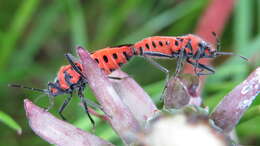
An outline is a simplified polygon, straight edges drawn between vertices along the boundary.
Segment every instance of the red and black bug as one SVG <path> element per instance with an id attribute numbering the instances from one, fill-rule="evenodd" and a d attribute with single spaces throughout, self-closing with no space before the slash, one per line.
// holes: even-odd
<path id="1" fill-rule="evenodd" d="M 65 66 L 62 66 L 58 72 L 57 76 L 54 82 L 48 82 L 48 89 L 43 89 L 33 88 L 15 84 L 11 84 L 8 86 L 15 87 L 24 88 L 44 93 L 48 95 L 50 100 L 50 105 L 47 110 L 53 106 L 54 101 L 53 97 L 63 94 L 67 94 L 69 95 L 59 109 L 58 113 L 63 118 L 61 119 L 66 120 L 62 113 L 64 109 L 70 101 L 72 97 L 72 93 L 75 91 L 77 92 L 84 106 L 84 108 L 92 124 L 94 125 L 94 121 L 90 115 L 88 111 L 88 106 L 93 106 L 91 107 L 102 109 L 100 106 L 84 97 L 83 92 L 86 87 L 88 83 L 86 79 L 82 73 L 82 64 L 78 61 L 74 62 L 71 54 L 64 54 L 68 60 L 70 64 Z M 120 45 L 122 46 L 111 47 L 105 48 L 97 51 L 91 54 L 91 57 L 97 62 L 99 67 L 103 70 L 105 74 L 109 74 L 116 69 L 120 68 L 124 64 L 133 56 L 133 51 L 132 53 L 131 45 Z M 110 77 L 113 79 L 119 79 L 114 77 Z"/>
<path id="2" fill-rule="evenodd" d="M 200 63 L 199 60 L 203 58 L 214 58 L 221 55 L 234 55 L 239 56 L 246 60 L 248 59 L 244 57 L 230 52 L 220 52 L 220 42 L 215 33 L 211 33 L 216 37 L 217 44 L 217 48 L 216 49 L 210 44 L 205 41 L 198 36 L 191 34 L 186 35 L 177 37 L 157 36 L 149 37 L 142 40 L 136 43 L 131 47 L 135 55 L 144 56 L 149 62 L 162 71 L 166 74 L 166 84 L 169 79 L 169 71 L 165 68 L 153 60 L 153 58 L 173 59 L 177 59 L 177 63 L 175 75 L 177 77 L 183 65 L 184 60 L 185 61 L 193 66 L 195 74 L 199 76 L 204 75 L 214 74 L 215 70 L 211 67 L 207 65 Z M 162 93 L 162 97 L 163 99 L 165 88 L 166 90 L 167 86 L 165 86 Z M 199 73 L 197 69 L 200 69 Z"/>
<path id="3" fill-rule="evenodd" d="M 154 64 L 160 69 L 168 74 L 167 70 L 152 60 L 151 58 L 164 58 L 168 59 L 177 58 L 176 76 L 180 71 L 181 67 L 184 61 L 194 66 L 194 70 L 197 75 L 207 75 L 212 74 L 216 71 L 214 69 L 206 65 L 199 63 L 199 60 L 203 58 L 214 58 L 221 55 L 236 55 L 236 54 L 229 52 L 220 52 L 220 42 L 217 38 L 215 33 L 212 34 L 216 37 L 217 45 L 217 50 L 210 44 L 205 41 L 198 36 L 191 34 L 186 35 L 178 37 L 173 37 L 155 36 L 144 39 L 134 44 L 133 49 L 136 55 L 139 55 L 150 58 L 151 63 Z M 244 56 L 237 55 L 244 59 L 247 60 Z M 202 70 L 199 72 L 197 71 L 197 67 Z M 205 70 L 208 72 L 203 72 Z"/>

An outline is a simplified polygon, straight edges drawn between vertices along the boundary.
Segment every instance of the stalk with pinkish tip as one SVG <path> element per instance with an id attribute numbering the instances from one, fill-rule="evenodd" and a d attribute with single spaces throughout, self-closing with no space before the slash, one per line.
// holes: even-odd
<path id="1" fill-rule="evenodd" d="M 81 60 L 83 67 L 83 73 L 84 75 L 87 79 L 90 87 L 93 91 L 98 101 L 101 105 L 103 109 L 111 118 L 109 118 L 109 122 L 113 128 L 121 138 L 125 144 L 129 144 L 135 141 L 136 139 L 136 133 L 141 130 L 141 126 L 140 125 L 134 116 L 126 105 L 122 101 L 113 86 L 108 79 L 102 72 L 95 61 L 91 58 L 90 54 L 80 47 L 77 48 L 77 53 L 79 56 Z"/>
<path id="2" fill-rule="evenodd" d="M 115 80 L 111 79 L 112 84 L 114 88 L 124 103 L 128 106 L 130 110 L 138 121 L 143 125 L 145 124 L 147 119 L 148 119 L 155 114 L 158 110 L 157 108 L 147 93 L 139 86 L 137 82 L 130 77 L 125 73 L 120 70 L 116 70 L 110 75 L 122 78 L 121 80 Z"/>
<path id="3" fill-rule="evenodd" d="M 112 146 L 114 145 L 98 137 L 87 132 L 83 131 L 64 121 L 60 120 L 49 113 L 45 110 L 33 104 L 30 100 L 26 99 L 24 101 L 24 106 L 29 123 L 30 126 L 35 133 L 43 139 L 52 144 L 63 146 L 75 145 L 76 146 L 87 146 L 85 145 L 92 146 Z"/>
<path id="4" fill-rule="evenodd" d="M 212 114 L 211 117 L 214 121 L 216 125 L 220 127 L 224 132 L 229 133 L 235 126 L 243 115 L 244 113 L 252 103 L 257 95 L 259 94 L 260 88 L 260 67 L 258 67 L 254 72 L 250 74 L 248 78 L 235 88 L 227 95 L 226 95 L 220 103 L 216 108 Z"/>

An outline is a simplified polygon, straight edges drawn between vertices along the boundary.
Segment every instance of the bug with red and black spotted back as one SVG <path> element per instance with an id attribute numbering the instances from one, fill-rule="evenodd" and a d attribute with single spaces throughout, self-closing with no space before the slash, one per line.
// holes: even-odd
<path id="1" fill-rule="evenodd" d="M 181 67 L 184 61 L 194 66 L 194 70 L 197 75 L 207 75 L 212 74 L 216 71 L 214 69 L 206 65 L 199 63 L 199 60 L 203 58 L 215 58 L 221 55 L 236 55 L 236 54 L 229 52 L 220 52 L 220 42 L 217 38 L 215 32 L 211 33 L 216 37 L 217 45 L 217 49 L 196 35 L 190 34 L 178 37 L 156 36 L 146 38 L 138 42 L 133 45 L 133 49 L 136 55 L 140 55 L 145 57 L 154 58 L 163 58 L 168 59 L 177 58 L 176 76 L 180 71 Z M 151 59 L 148 60 L 153 62 L 150 63 L 155 64 L 159 69 L 167 73 L 169 72 L 164 68 L 155 62 Z M 244 56 L 237 55 L 244 59 L 247 60 Z M 201 69 L 199 73 L 197 70 L 197 68 Z M 204 70 L 209 72 L 203 72 Z"/>
<path id="2" fill-rule="evenodd" d="M 135 55 L 144 56 L 149 62 L 162 71 L 166 74 L 166 82 L 165 86 L 163 90 L 161 99 L 163 98 L 165 90 L 166 90 L 167 86 L 166 86 L 169 79 L 169 71 L 165 68 L 153 60 L 152 58 L 175 59 L 177 59 L 177 64 L 175 74 L 174 76 L 178 76 L 179 73 L 183 65 L 184 60 L 185 61 L 190 64 L 194 67 L 194 71 L 197 76 L 214 74 L 215 70 L 211 67 L 207 65 L 203 64 L 198 61 L 204 58 L 215 58 L 221 55 L 235 55 L 247 60 L 244 56 L 237 55 L 231 52 L 220 52 L 220 42 L 217 37 L 215 32 L 211 33 L 214 35 L 216 39 L 217 44 L 216 50 L 213 46 L 202 39 L 199 36 L 191 34 L 186 35 L 177 37 L 165 36 L 155 36 L 146 38 L 136 43 L 131 47 Z M 197 69 L 200 69 L 199 73 Z"/>
<path id="3" fill-rule="evenodd" d="M 78 61 L 73 61 L 73 57 L 69 54 L 64 54 L 68 60 L 70 64 L 61 67 L 58 72 L 54 82 L 48 82 L 48 89 L 41 89 L 28 87 L 21 85 L 15 84 L 11 84 L 8 86 L 14 87 L 23 88 L 44 93 L 48 95 L 50 100 L 50 105 L 47 110 L 49 110 L 53 105 L 54 101 L 53 97 L 63 94 L 67 94 L 69 95 L 59 109 L 58 113 L 63 118 L 61 119 L 66 120 L 62 113 L 65 108 L 68 104 L 72 98 L 72 93 L 76 90 L 80 98 L 86 112 L 93 126 L 95 123 L 88 111 L 88 105 L 102 110 L 102 107 L 84 97 L 83 92 L 86 87 L 88 83 L 84 76 L 81 72 L 83 68 L 82 69 L 82 64 Z M 134 55 L 130 46 L 133 45 L 119 45 L 121 46 L 109 47 L 105 48 L 97 51 L 91 54 L 91 56 L 98 64 L 99 68 L 101 68 L 105 74 L 109 74 L 115 70 L 119 68 L 124 64 L 127 63 L 130 58 Z M 119 79 L 114 77 L 110 77 L 113 79 Z"/>
<path id="4" fill-rule="evenodd" d="M 109 74 L 113 72 L 115 70 L 119 68 L 124 64 L 125 64 L 135 55 L 132 49 L 131 44 L 126 44 L 124 45 L 117 46 L 113 47 L 108 47 L 97 51 L 91 54 L 91 56 L 98 64 L 99 68 L 104 71 L 104 73 L 108 75 Z"/>

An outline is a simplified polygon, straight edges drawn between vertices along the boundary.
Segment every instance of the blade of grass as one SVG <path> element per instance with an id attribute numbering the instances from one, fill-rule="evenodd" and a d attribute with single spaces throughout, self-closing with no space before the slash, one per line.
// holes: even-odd
<path id="1" fill-rule="evenodd" d="M 254 118 L 255 117 L 260 116 L 260 105 L 256 105 L 258 106 L 254 106 L 247 111 L 246 112 L 240 121 L 240 123 L 242 123 Z"/>
<path id="2" fill-rule="evenodd" d="M 255 136 L 259 137 L 260 133 L 260 125 L 259 127 L 260 120 L 260 116 L 258 116 L 246 122 L 244 122 L 242 123 L 237 126 L 236 130 L 240 136 L 250 136 L 248 135 L 255 137 Z"/>
<path id="3" fill-rule="evenodd" d="M 18 134 L 21 134 L 22 132 L 22 130 L 18 123 L 17 123 L 7 114 L 2 111 L 0 111 L 0 121 L 16 131 L 17 131 Z"/>
<path id="4" fill-rule="evenodd" d="M 68 8 L 69 11 L 68 11 L 71 30 L 72 46 L 70 47 L 75 47 L 76 45 L 87 46 L 88 44 L 87 27 L 86 21 L 84 14 L 85 13 L 82 8 L 79 0 L 73 0 L 75 1 L 68 0 L 66 1 Z"/>
<path id="5" fill-rule="evenodd" d="M 100 46 L 100 44 L 105 44 L 108 42 L 109 42 L 118 34 L 119 30 L 118 28 L 121 28 L 127 18 L 127 17 L 133 10 L 135 8 L 139 5 L 141 1 L 139 0 L 126 0 L 128 1 L 124 1 L 124 2 L 121 6 L 117 8 L 112 8 L 115 10 L 110 13 L 105 15 L 103 20 L 104 22 L 99 24 L 98 30 L 94 44 L 96 46 Z"/>
<path id="6" fill-rule="evenodd" d="M 3 36 L 3 39 L 1 44 L 0 55 L 0 68 L 3 68 L 7 63 L 8 59 L 13 51 L 14 51 L 16 43 L 19 37 L 21 36 L 25 29 L 27 24 L 28 24 L 30 19 L 34 13 L 37 9 L 38 8 L 39 0 L 24 0 L 26 1 L 21 1 L 23 2 L 19 8 L 16 12 L 12 22 L 10 26 L 10 30 Z"/>
<path id="7" fill-rule="evenodd" d="M 253 1 L 243 0 L 238 0 L 235 7 L 234 20 L 234 37 L 235 49 L 241 49 L 246 46 L 249 42 L 252 32 L 252 26 L 253 14 L 252 7 Z"/>
<path id="8" fill-rule="evenodd" d="M 185 16 L 190 14 L 196 10 L 202 7 L 203 5 L 204 0 L 201 0 L 197 1 L 185 1 L 175 7 L 168 10 L 167 10 L 159 15 L 154 17 L 141 27 L 141 28 L 134 32 L 129 35 L 120 41 L 118 42 L 122 43 L 140 40 L 145 37 L 150 36 L 163 29 L 175 22 L 181 18 Z M 188 6 L 188 10 L 187 8 Z"/>
<path id="9" fill-rule="evenodd" d="M 233 88 L 238 84 L 239 84 L 239 81 L 235 81 L 233 82 L 225 82 L 217 83 L 219 82 L 215 83 L 207 84 L 208 85 L 204 87 L 205 91 L 217 92 L 222 91 L 227 92 L 231 90 Z"/>
<path id="10" fill-rule="evenodd" d="M 60 14 L 61 11 L 64 7 L 61 2 L 62 1 L 56 1 L 48 7 L 44 9 L 40 15 L 36 21 L 35 19 L 35 26 L 28 38 L 26 39 L 24 44 L 22 47 L 23 49 L 17 53 L 15 53 L 13 58 L 12 61 L 13 61 L 10 69 L 11 69 L 9 76 L 10 78 L 17 77 L 21 75 L 30 68 L 31 64 L 33 63 L 33 59 L 38 50 L 43 43 L 45 43 L 46 38 L 50 35 L 53 31 L 52 32 L 54 22 L 55 22 Z"/>
<path id="11" fill-rule="evenodd" d="M 260 1 L 257 1 L 257 21 L 258 19 L 257 24 L 258 24 L 257 26 L 258 32 L 259 35 L 260 31 Z"/>

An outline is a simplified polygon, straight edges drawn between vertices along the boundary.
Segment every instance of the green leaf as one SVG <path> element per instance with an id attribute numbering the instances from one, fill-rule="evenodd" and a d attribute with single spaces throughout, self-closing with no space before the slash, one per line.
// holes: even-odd
<path id="1" fill-rule="evenodd" d="M 84 15 L 84 12 L 80 4 L 80 1 L 78 0 L 67 0 L 67 5 L 69 9 L 68 14 L 69 12 L 69 20 L 71 28 L 71 37 L 73 42 L 72 43 L 73 46 L 71 47 L 75 47 L 76 45 L 87 46 L 88 44 L 87 27 Z"/>
<path id="2" fill-rule="evenodd" d="M 24 31 L 32 16 L 38 7 L 39 1 L 40 0 L 25 0 L 20 2 L 22 3 L 22 4 L 16 12 L 9 30 L 3 37 L 1 44 L 0 55 L 0 68 L 3 68 L 6 64 L 11 54 L 15 48 L 17 40 L 19 39 Z"/>
<path id="3" fill-rule="evenodd" d="M 258 32 L 259 35 L 260 31 L 260 1 L 258 1 L 260 0 L 256 1 L 257 5 L 257 20 L 258 20 L 257 22 L 258 26 L 257 24 Z"/>
<path id="4" fill-rule="evenodd" d="M 21 134 L 22 132 L 22 130 L 20 126 L 8 115 L 2 111 L 0 111 L 0 121 L 8 126 L 13 129 L 16 130 L 18 134 Z"/>
<path id="5" fill-rule="evenodd" d="M 26 71 L 29 71 L 29 67 L 30 68 L 34 58 L 41 45 L 42 45 L 47 42 L 46 41 L 47 37 L 52 33 L 53 33 L 53 27 L 52 27 L 54 23 L 57 19 L 60 14 L 61 11 L 64 6 L 62 5 L 61 1 L 56 1 L 53 3 L 48 7 L 43 9 L 43 11 L 39 14 L 40 18 L 39 16 L 35 21 L 36 23 L 33 25 L 35 26 L 22 46 L 22 50 L 17 53 L 15 53 L 13 58 L 12 60 L 12 64 L 10 67 L 11 70 L 9 74 L 9 79 L 15 77 L 17 77 L 22 74 Z"/>
<path id="6" fill-rule="evenodd" d="M 121 27 L 122 27 L 128 16 L 133 10 L 134 9 L 139 5 L 141 1 L 139 0 L 126 0 L 128 1 L 124 1 L 124 3 L 119 7 L 113 7 L 113 11 L 111 13 L 105 14 L 104 15 L 103 20 L 104 22 L 99 23 L 97 32 L 97 36 L 95 42 L 94 41 L 95 46 L 101 46 L 98 44 L 106 44 L 106 43 L 111 41 L 114 37 L 120 33 L 119 31 Z"/>
<path id="7" fill-rule="evenodd" d="M 190 14 L 196 10 L 202 7 L 204 1 L 203 0 L 199 0 L 197 1 L 185 1 L 173 8 L 169 9 L 154 17 L 146 23 L 140 28 L 136 31 L 132 33 L 131 33 L 125 38 L 120 41 L 120 43 L 125 43 L 127 42 L 140 40 L 145 37 L 150 36 L 163 29 L 167 27 L 181 18 L 185 16 Z"/>
<path id="8" fill-rule="evenodd" d="M 247 45 L 248 45 L 250 38 L 252 34 L 253 13 L 252 8 L 253 4 L 252 2 L 254 1 L 242 0 L 238 0 L 235 7 L 234 20 L 234 37 L 235 49 L 241 49 Z"/>
<path id="9" fill-rule="evenodd" d="M 240 121 L 240 123 L 242 123 L 252 119 L 258 116 L 260 116 L 260 105 L 256 105 L 258 106 L 254 106 L 250 108 L 246 111 L 244 115 Z"/>
<path id="10" fill-rule="evenodd" d="M 240 137 L 243 136 L 249 136 L 258 137 L 259 139 L 260 131 L 260 125 L 259 127 L 260 120 L 260 116 L 258 116 L 252 119 L 247 121 L 240 124 L 236 127 L 236 130 L 240 136 Z"/>

